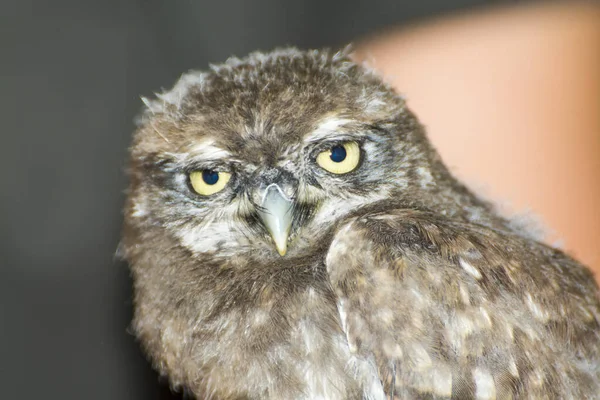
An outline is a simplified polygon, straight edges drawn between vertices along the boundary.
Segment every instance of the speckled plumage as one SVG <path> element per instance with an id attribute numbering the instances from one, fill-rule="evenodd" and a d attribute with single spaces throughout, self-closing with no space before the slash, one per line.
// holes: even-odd
<path id="1" fill-rule="evenodd" d="M 232 399 L 453 399 L 600 398 L 600 293 L 589 270 L 566 255 L 535 241 L 501 216 L 452 177 L 427 140 L 421 125 L 394 91 L 370 71 L 352 62 L 344 52 L 282 50 L 233 59 L 206 72 L 191 72 L 183 76 L 173 89 L 148 100 L 131 148 L 130 185 L 125 213 L 123 253 L 131 266 L 135 287 L 134 331 L 156 367 L 176 386 L 184 387 L 199 398 Z M 280 257 L 259 215 L 260 194 L 272 183 L 280 185 L 282 196 L 293 200 L 293 216 L 286 255 Z M 328 173 L 314 162 L 317 153 L 347 140 L 361 145 L 361 165 L 343 176 Z M 202 197 L 190 189 L 188 172 L 203 169 L 227 170 L 233 178 L 222 192 Z"/>

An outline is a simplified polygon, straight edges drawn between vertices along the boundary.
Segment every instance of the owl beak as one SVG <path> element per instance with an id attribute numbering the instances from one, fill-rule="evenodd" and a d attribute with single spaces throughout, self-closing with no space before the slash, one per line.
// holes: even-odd
<path id="1" fill-rule="evenodd" d="M 265 190 L 263 194 L 261 204 L 258 213 L 264 225 L 270 234 L 275 244 L 278 253 L 283 256 L 287 253 L 287 244 L 292 222 L 293 201 L 286 196 L 280 187 L 276 184 L 270 184 Z"/>

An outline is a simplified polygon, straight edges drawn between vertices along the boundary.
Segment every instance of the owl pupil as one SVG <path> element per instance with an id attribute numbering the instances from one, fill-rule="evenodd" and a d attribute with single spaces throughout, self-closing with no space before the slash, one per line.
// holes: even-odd
<path id="1" fill-rule="evenodd" d="M 217 183 L 219 179 L 219 175 L 217 171 L 209 170 L 204 170 L 202 173 L 202 177 L 205 183 L 209 185 L 213 185 Z"/>
<path id="2" fill-rule="evenodd" d="M 346 151 L 344 147 L 342 146 L 335 146 L 331 148 L 331 150 L 330 159 L 334 162 L 338 163 L 344 161 L 346 157 Z"/>

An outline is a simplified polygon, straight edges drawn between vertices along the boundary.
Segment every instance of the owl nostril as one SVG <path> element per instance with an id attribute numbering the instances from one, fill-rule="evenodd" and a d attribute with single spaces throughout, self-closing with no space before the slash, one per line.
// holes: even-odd
<path id="1" fill-rule="evenodd" d="M 286 201 L 288 202 L 292 202 L 293 200 L 291 197 L 286 194 L 278 184 L 274 183 L 272 183 L 264 190 L 262 195 L 261 197 L 261 201 L 260 205 L 263 206 L 265 202 L 266 197 L 272 194 L 276 193 Z"/>
<path id="2" fill-rule="evenodd" d="M 289 201 L 294 201 L 296 196 L 296 190 L 298 182 L 291 172 L 278 168 L 267 168 L 257 173 L 254 179 L 255 183 L 252 198 L 253 204 L 260 206 L 267 191 L 275 185 L 281 193 L 281 195 Z"/>

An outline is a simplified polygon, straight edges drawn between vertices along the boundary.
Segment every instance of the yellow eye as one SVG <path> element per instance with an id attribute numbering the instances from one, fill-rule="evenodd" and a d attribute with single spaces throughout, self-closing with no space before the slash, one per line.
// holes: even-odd
<path id="1" fill-rule="evenodd" d="M 192 187 L 198 194 L 206 196 L 214 194 L 224 189 L 231 177 L 230 173 L 211 170 L 201 170 L 197 171 L 191 172 L 189 176 Z"/>
<path id="2" fill-rule="evenodd" d="M 344 174 L 353 171 L 358 166 L 360 159 L 360 149 L 358 143 L 354 142 L 348 142 L 331 147 L 329 150 L 322 152 L 318 155 L 316 161 L 321 167 L 330 172 L 336 174 Z"/>

